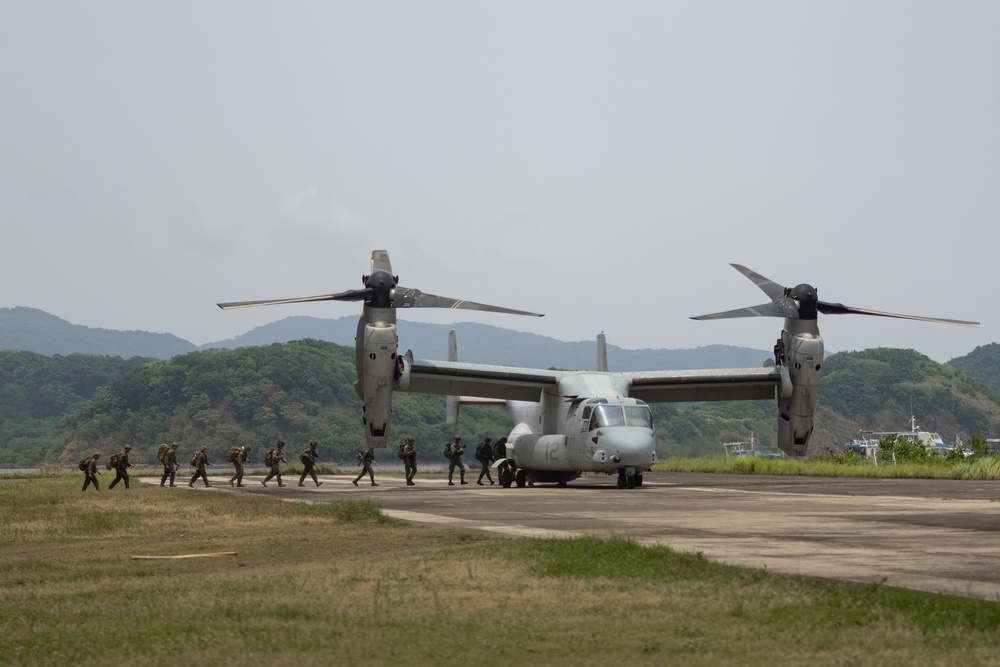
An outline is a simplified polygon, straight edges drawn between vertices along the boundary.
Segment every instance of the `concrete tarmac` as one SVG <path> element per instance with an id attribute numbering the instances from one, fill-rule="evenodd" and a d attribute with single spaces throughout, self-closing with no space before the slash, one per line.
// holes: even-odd
<path id="1" fill-rule="evenodd" d="M 351 475 L 321 476 L 322 486 L 297 487 L 298 476 L 284 475 L 284 488 L 271 481 L 265 489 L 257 477 L 246 477 L 242 490 L 229 487 L 228 476 L 210 476 L 212 488 L 196 485 L 197 490 L 263 494 L 291 501 L 322 502 L 349 499 L 373 501 L 388 516 L 415 523 L 502 536 L 566 537 L 583 535 L 622 536 L 643 544 L 660 544 L 678 551 L 699 552 L 714 561 L 796 576 L 862 584 L 875 584 L 1000 601 L 1000 483 L 980 481 L 817 478 L 646 472 L 642 488 L 618 490 L 613 476 L 586 476 L 562 488 L 545 485 L 520 489 L 476 484 L 478 469 L 467 474 L 468 485 L 447 486 L 447 475 L 418 473 L 415 486 L 407 487 L 401 474 L 376 474 L 377 488 L 365 479 L 353 487 Z M 143 482 L 159 483 L 159 478 L 142 478 Z M 179 491 L 190 489 L 178 479 Z"/>

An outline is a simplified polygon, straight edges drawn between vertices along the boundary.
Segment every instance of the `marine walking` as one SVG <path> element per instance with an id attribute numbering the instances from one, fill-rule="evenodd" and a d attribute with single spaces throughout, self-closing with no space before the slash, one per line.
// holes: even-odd
<path id="1" fill-rule="evenodd" d="M 229 481 L 230 486 L 243 487 L 244 468 L 249 459 L 249 453 L 252 449 L 252 446 L 236 447 L 231 448 L 230 453 L 227 458 L 234 464 L 234 474 Z"/>
<path id="2" fill-rule="evenodd" d="M 93 455 L 82 460 L 79 465 L 80 470 L 85 473 L 85 478 L 82 491 L 86 491 L 89 485 L 93 484 L 95 492 L 100 490 L 97 477 L 100 473 L 97 462 L 100 457 L 100 453 L 96 451 Z"/>
<path id="3" fill-rule="evenodd" d="M 266 487 L 269 480 L 276 477 L 279 488 L 284 486 L 281 479 L 280 463 L 287 463 L 284 453 L 285 441 L 278 440 L 275 447 L 270 448 L 265 451 L 265 465 L 271 469 L 268 474 L 261 483 Z"/>
<path id="4" fill-rule="evenodd" d="M 319 444 L 315 441 L 310 441 L 308 447 L 301 453 L 299 458 L 303 465 L 303 469 L 298 484 L 300 487 L 305 486 L 304 481 L 308 475 L 311 477 L 317 487 L 323 484 L 318 479 L 315 471 L 315 467 L 318 456 L 317 448 Z"/>
<path id="5" fill-rule="evenodd" d="M 191 463 L 196 469 L 188 485 L 189 487 L 193 487 L 195 480 L 202 478 L 206 487 L 210 486 L 206 471 L 206 466 L 211 465 L 207 457 L 207 446 L 203 446 L 195 454 L 192 459 Z"/>
<path id="6" fill-rule="evenodd" d="M 127 443 L 122 450 L 112 455 L 107 465 L 108 470 L 114 469 L 116 472 L 116 478 L 109 484 L 108 489 L 113 489 L 122 480 L 126 489 L 130 488 L 128 469 L 132 465 L 129 461 L 128 457 L 132 447 Z"/>
<path id="7" fill-rule="evenodd" d="M 400 444 L 397 455 L 403 462 L 407 487 L 415 485 L 413 478 L 417 470 L 416 458 L 417 456 L 417 450 L 414 444 L 414 438 L 411 436 Z"/>
<path id="8" fill-rule="evenodd" d="M 453 477 L 455 469 L 458 468 L 460 472 L 460 485 L 468 484 L 465 480 L 465 473 L 466 469 L 461 457 L 466 449 L 461 443 L 461 436 L 455 435 L 453 441 L 446 444 L 444 451 L 444 456 L 448 458 L 449 464 L 448 485 L 454 486 Z"/>
<path id="9" fill-rule="evenodd" d="M 362 467 L 360 474 L 351 482 L 358 487 L 358 481 L 363 478 L 365 474 L 369 475 L 371 486 L 378 486 L 374 478 L 373 468 L 374 460 L 374 449 L 367 447 L 358 451 L 358 461 Z"/>
<path id="10" fill-rule="evenodd" d="M 164 468 L 160 484 L 161 488 L 169 480 L 169 487 L 176 487 L 175 481 L 177 467 L 178 469 L 177 452 L 180 443 L 174 442 L 163 451 L 163 456 L 161 460 Z M 161 448 L 165 446 L 161 444 Z"/>

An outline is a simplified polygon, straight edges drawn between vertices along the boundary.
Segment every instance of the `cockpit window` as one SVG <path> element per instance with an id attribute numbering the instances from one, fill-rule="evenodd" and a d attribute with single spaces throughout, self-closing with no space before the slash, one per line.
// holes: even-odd
<path id="1" fill-rule="evenodd" d="M 598 405 L 595 409 L 591 424 L 591 429 L 602 427 L 625 426 L 625 420 L 623 410 L 621 406 Z"/>
<path id="2" fill-rule="evenodd" d="M 619 427 L 623 426 L 647 428 L 652 428 L 652 417 L 648 406 L 623 406 L 600 405 L 595 408 L 588 428 L 592 430 L 602 427 Z"/>
<path id="3" fill-rule="evenodd" d="M 627 425 L 633 427 L 652 428 L 652 417 L 649 408 L 644 405 L 639 406 L 625 406 L 625 414 Z"/>

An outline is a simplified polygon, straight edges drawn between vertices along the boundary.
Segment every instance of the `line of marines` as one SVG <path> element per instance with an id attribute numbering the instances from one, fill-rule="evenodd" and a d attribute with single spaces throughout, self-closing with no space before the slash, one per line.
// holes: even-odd
<path id="1" fill-rule="evenodd" d="M 482 465 L 477 484 L 482 485 L 484 475 L 491 486 L 495 483 L 490 472 L 491 462 L 506 460 L 506 437 L 493 444 L 487 436 L 476 448 L 475 457 Z M 448 484 L 454 486 L 454 472 L 458 468 L 460 485 L 466 485 L 465 476 L 466 467 L 462 460 L 465 448 L 459 435 L 455 435 L 453 441 L 446 443 L 443 454 L 449 461 Z M 171 445 L 161 444 L 157 456 L 164 466 L 160 486 L 176 487 L 176 477 L 179 464 L 177 454 L 180 444 L 175 442 Z M 285 442 L 280 440 L 265 452 L 264 463 L 270 470 L 261 482 L 264 487 L 274 478 L 279 487 L 283 487 L 280 465 L 289 463 L 284 452 Z M 132 445 L 126 445 L 112 456 L 105 466 L 109 470 L 115 470 L 116 476 L 107 489 L 112 489 L 121 481 L 127 490 L 131 487 L 128 469 L 133 466 L 129 460 Z M 403 462 L 407 486 L 415 486 L 413 479 L 417 471 L 417 450 L 412 435 L 400 443 L 397 455 Z M 234 473 L 227 483 L 234 487 L 243 487 L 244 472 L 252 447 L 231 447 L 226 459 L 234 465 Z M 297 486 L 305 486 L 305 479 L 309 476 L 317 487 L 322 485 L 315 470 L 318 457 L 317 442 L 312 440 L 298 458 L 304 466 Z M 193 456 L 190 463 L 195 470 L 187 486 L 192 487 L 200 478 L 206 487 L 210 486 L 205 468 L 212 465 L 208 459 L 207 446 L 202 446 Z M 97 452 L 79 462 L 79 468 L 85 475 L 83 491 L 93 484 L 95 491 L 100 489 L 98 464 L 101 454 Z M 361 471 L 352 481 L 355 486 L 367 474 L 372 486 L 378 486 L 374 477 L 374 449 L 364 448 L 357 453 Z"/>

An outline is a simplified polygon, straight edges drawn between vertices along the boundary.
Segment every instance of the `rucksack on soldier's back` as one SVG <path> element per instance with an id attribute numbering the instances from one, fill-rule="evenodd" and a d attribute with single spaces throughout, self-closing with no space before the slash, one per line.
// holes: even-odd
<path id="1" fill-rule="evenodd" d="M 237 447 L 231 447 L 227 456 L 228 462 L 234 462 L 242 452 L 241 448 Z"/>
<path id="2" fill-rule="evenodd" d="M 166 443 L 162 443 L 159 447 L 157 453 L 157 459 L 162 463 L 164 462 L 166 453 L 169 447 Z"/>
<path id="3" fill-rule="evenodd" d="M 442 453 L 444 457 L 449 458 L 452 456 L 452 445 L 450 441 L 448 444 L 447 442 Z"/>
<path id="4" fill-rule="evenodd" d="M 110 470 L 118 465 L 120 458 L 120 453 L 116 452 L 116 453 L 112 455 L 106 465 L 107 469 Z"/>
<path id="5" fill-rule="evenodd" d="M 90 461 L 91 461 L 91 457 L 88 457 L 81 460 L 79 464 L 79 468 L 81 471 L 85 471 L 88 469 Z"/>
<path id="6" fill-rule="evenodd" d="M 270 466 L 274 465 L 275 453 L 275 448 L 271 447 L 266 450 L 264 456 L 264 462 L 266 466 Z"/>

